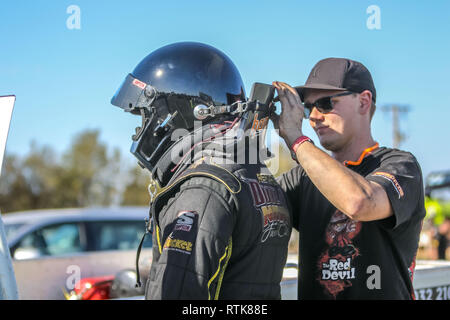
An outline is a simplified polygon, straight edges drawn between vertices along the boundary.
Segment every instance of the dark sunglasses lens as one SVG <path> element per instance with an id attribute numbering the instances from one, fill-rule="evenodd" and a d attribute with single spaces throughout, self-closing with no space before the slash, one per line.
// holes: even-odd
<path id="1" fill-rule="evenodd" d="M 320 99 L 315 102 L 315 105 L 321 113 L 327 113 L 331 111 L 333 109 L 330 97 L 326 97 L 321 99 Z"/>

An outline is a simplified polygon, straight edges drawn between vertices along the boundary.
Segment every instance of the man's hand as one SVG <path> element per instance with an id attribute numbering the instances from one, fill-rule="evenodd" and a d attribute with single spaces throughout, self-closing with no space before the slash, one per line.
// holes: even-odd
<path id="1" fill-rule="evenodd" d="M 285 141 L 289 149 L 297 138 L 303 135 L 302 132 L 302 124 L 304 113 L 304 109 L 297 91 L 289 85 L 283 82 L 276 81 L 271 84 L 276 88 L 278 96 L 280 100 L 282 108 L 281 114 L 278 116 L 274 112 L 271 118 L 275 129 L 278 129 L 280 135 Z"/>

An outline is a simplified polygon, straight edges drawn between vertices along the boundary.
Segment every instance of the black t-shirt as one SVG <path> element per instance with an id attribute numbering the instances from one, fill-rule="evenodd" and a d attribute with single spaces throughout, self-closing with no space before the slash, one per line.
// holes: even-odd
<path id="1" fill-rule="evenodd" d="M 359 165 L 346 165 L 349 169 L 384 187 L 393 209 L 394 215 L 385 219 L 367 222 L 354 221 L 335 208 L 320 192 L 313 184 L 300 165 L 279 177 L 279 184 L 286 192 L 293 209 L 294 226 L 299 232 L 299 299 L 414 299 L 412 284 L 415 261 L 422 221 L 425 216 L 423 182 L 420 166 L 412 154 L 403 151 L 382 147 L 367 155 Z"/>

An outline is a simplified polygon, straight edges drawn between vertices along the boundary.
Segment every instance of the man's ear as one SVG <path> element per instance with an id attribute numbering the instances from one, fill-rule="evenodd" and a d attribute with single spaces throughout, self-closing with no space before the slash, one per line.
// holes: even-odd
<path id="1" fill-rule="evenodd" d="M 360 101 L 360 106 L 359 110 L 360 114 L 369 114 L 370 112 L 371 105 L 372 101 L 372 93 L 368 90 L 364 90 L 364 91 L 360 93 L 359 97 Z"/>

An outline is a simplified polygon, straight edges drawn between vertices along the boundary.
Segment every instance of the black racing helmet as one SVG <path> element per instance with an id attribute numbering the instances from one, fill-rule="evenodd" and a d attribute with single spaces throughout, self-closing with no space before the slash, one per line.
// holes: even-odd
<path id="1" fill-rule="evenodd" d="M 153 94 L 178 97 L 173 101 L 169 101 L 169 111 L 181 111 L 184 119 L 186 128 L 192 128 L 194 119 L 192 110 L 195 105 L 181 105 L 179 100 L 184 98 L 186 103 L 192 100 L 199 100 L 204 103 L 218 105 L 229 105 L 237 101 L 246 99 L 244 86 L 238 70 L 231 60 L 222 52 L 215 48 L 205 44 L 193 42 L 182 42 L 168 45 L 158 49 L 151 53 L 140 62 L 131 74 L 129 74 L 122 85 L 111 100 L 112 104 L 128 111 L 139 114 L 139 108 L 144 107 L 138 103 L 143 100 L 142 94 L 152 95 Z M 144 89 L 148 85 L 153 88 Z M 187 110 L 182 107 L 189 107 Z"/>
<path id="2" fill-rule="evenodd" d="M 181 42 L 168 45 L 158 49 L 151 53 L 138 64 L 132 73 L 128 75 L 112 99 L 112 104 L 134 114 L 141 114 L 143 118 L 142 126 L 133 137 L 133 144 L 131 151 L 145 167 L 152 171 L 160 156 L 171 145 L 170 136 L 173 129 L 183 128 L 189 130 L 194 129 L 194 122 L 200 119 L 194 115 L 194 108 L 199 105 L 206 106 L 212 106 L 230 105 L 238 101 L 244 102 L 246 98 L 244 85 L 238 70 L 231 60 L 221 51 L 209 45 L 193 42 Z M 206 117 L 202 123 L 212 121 L 216 117 Z"/>

